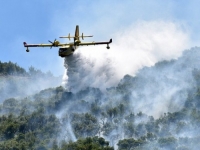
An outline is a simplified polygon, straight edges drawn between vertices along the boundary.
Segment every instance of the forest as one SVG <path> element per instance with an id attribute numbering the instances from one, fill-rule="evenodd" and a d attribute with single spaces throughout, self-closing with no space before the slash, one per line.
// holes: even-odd
<path id="1" fill-rule="evenodd" d="M 39 150 L 111 150 L 117 149 L 122 150 L 197 150 L 200 146 L 200 62 L 198 61 L 200 57 L 200 48 L 195 47 L 184 52 L 181 57 L 175 60 L 165 60 L 157 63 L 151 67 L 145 67 L 138 72 L 136 76 L 126 75 L 121 79 L 116 87 L 107 88 L 106 91 L 102 91 L 98 88 L 90 87 L 86 87 L 78 92 L 74 93 L 57 84 L 60 80 L 49 72 L 45 73 L 32 67 L 28 71 L 11 62 L 5 63 L 0 62 L 0 94 L 2 95 L 0 106 L 0 149 L 5 150 L 9 149 L 18 150 L 24 150 L 28 149 Z M 54 82 L 49 83 L 45 86 L 40 87 L 41 81 L 45 79 L 54 79 Z M 37 88 L 28 93 L 26 87 L 30 84 L 32 89 Z M 36 87 L 33 87 L 34 83 L 38 83 Z M 35 82 L 37 78 L 40 82 Z M 22 82 L 20 77 L 24 78 Z"/>

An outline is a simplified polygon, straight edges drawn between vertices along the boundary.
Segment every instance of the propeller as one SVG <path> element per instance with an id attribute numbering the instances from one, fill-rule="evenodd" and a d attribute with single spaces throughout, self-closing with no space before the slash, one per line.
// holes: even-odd
<path id="1" fill-rule="evenodd" d="M 51 46 L 50 49 L 54 46 L 56 46 L 56 40 L 55 38 L 54 42 L 53 42 L 49 40 L 48 41 L 53 44 Z"/>

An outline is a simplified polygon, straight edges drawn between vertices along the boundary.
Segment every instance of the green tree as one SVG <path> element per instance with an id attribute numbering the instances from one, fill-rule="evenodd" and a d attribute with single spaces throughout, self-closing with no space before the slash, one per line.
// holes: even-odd
<path id="1" fill-rule="evenodd" d="M 119 140 L 118 145 L 117 143 L 118 147 L 118 150 L 129 150 L 144 146 L 146 143 L 146 141 L 141 139 L 135 140 L 137 139 L 131 138 L 129 139 Z"/>
<path id="2" fill-rule="evenodd" d="M 88 137 L 84 139 L 79 139 L 75 142 L 63 143 L 61 146 L 61 150 L 114 150 L 114 148 L 109 146 L 109 142 L 105 141 L 103 138 L 99 137 Z"/>
<path id="3" fill-rule="evenodd" d="M 97 134 L 99 129 L 99 125 L 98 121 L 96 117 L 88 113 L 84 113 L 86 114 L 73 114 L 71 122 L 72 124 L 73 129 L 75 133 L 76 137 L 82 137 L 93 136 Z"/>

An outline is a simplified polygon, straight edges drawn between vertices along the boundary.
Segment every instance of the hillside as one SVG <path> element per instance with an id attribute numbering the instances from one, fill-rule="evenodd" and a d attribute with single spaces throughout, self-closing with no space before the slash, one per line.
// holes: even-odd
<path id="1" fill-rule="evenodd" d="M 153 67 L 146 67 L 138 71 L 137 76 L 125 75 L 116 87 L 111 87 L 102 92 L 99 88 L 87 87 L 75 93 L 66 90 L 61 86 L 54 88 L 48 88 L 34 94 L 25 97 L 11 98 L 3 100 L 0 106 L 0 149 L 6 149 L 10 148 L 21 149 L 51 149 L 55 150 L 74 149 L 117 149 L 121 150 L 134 149 L 140 150 L 145 149 L 158 149 L 197 150 L 200 145 L 199 126 L 200 120 L 200 48 L 196 47 L 189 50 L 184 51 L 181 57 L 176 60 L 158 62 Z M 18 87 L 12 91 L 17 91 Z M 7 84 L 8 80 L 4 82 Z"/>
<path id="2" fill-rule="evenodd" d="M 46 73 L 43 73 L 42 71 L 31 66 L 27 72 L 24 68 L 23 68 L 19 66 L 15 63 L 9 62 L 1 62 L 0 60 L 0 95 L 1 95 L 0 99 L 0 103 L 4 100 L 8 98 L 19 97 L 24 97 L 33 94 L 42 90 L 46 88 L 59 86 L 62 82 L 62 78 L 60 77 L 54 77 L 52 73 L 50 71 Z"/>

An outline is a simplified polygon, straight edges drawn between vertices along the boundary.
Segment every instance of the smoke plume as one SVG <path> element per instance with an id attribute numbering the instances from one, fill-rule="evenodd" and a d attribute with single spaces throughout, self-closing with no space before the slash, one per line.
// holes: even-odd
<path id="1" fill-rule="evenodd" d="M 176 24 L 171 22 L 155 21 L 149 22 L 142 21 L 135 24 L 125 29 L 120 31 L 113 36 L 113 42 L 114 43 L 110 44 L 111 49 L 107 50 L 105 45 L 101 46 L 80 47 L 73 55 L 74 56 L 66 57 L 65 60 L 66 73 L 64 76 L 65 85 L 67 89 L 73 92 L 76 92 L 86 88 L 87 87 L 94 87 L 99 88 L 104 91 L 105 89 L 116 85 L 124 75 L 128 74 L 134 76 L 138 70 L 146 66 L 153 66 L 156 62 L 160 61 L 165 60 L 175 59 L 181 56 L 182 51 L 188 47 L 190 42 L 189 39 L 188 34 L 181 25 Z"/>

